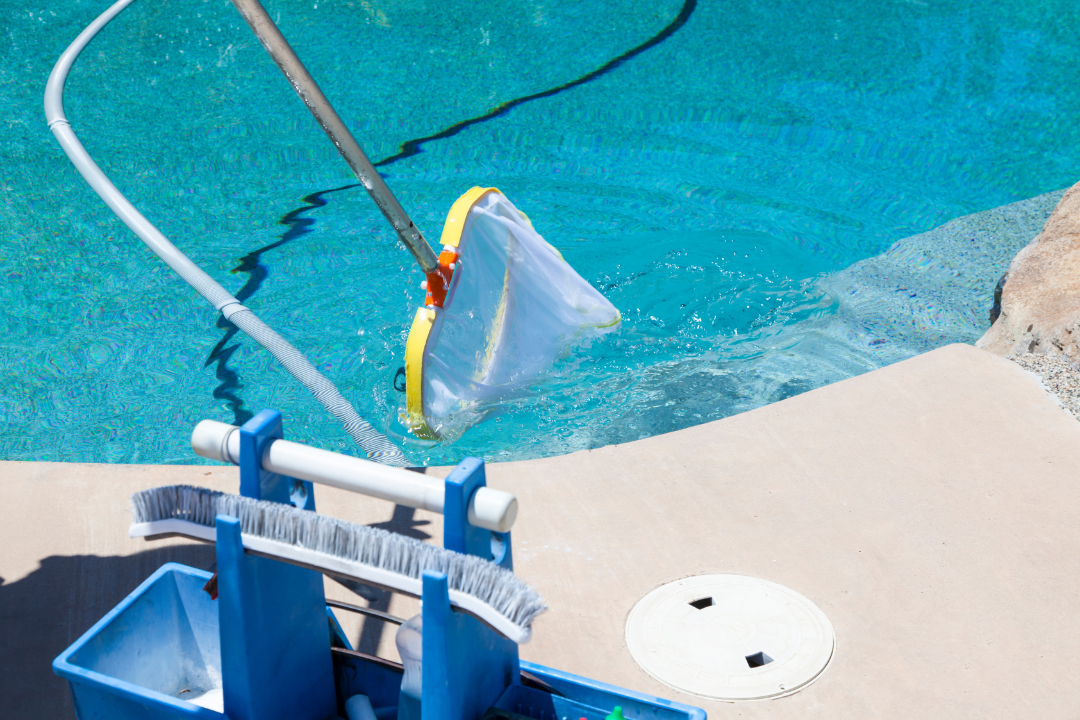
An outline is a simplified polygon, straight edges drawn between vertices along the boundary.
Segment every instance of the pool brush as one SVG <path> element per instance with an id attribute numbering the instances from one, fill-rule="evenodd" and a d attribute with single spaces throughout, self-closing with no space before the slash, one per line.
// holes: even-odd
<path id="1" fill-rule="evenodd" d="M 523 644 L 531 638 L 531 621 L 547 608 L 539 594 L 512 572 L 482 558 L 449 550 L 377 528 L 355 524 L 286 505 L 185 485 L 174 485 L 142 491 L 132 495 L 133 521 L 128 534 L 132 537 L 157 537 L 178 535 L 208 542 L 216 542 L 215 520 L 219 514 L 239 518 L 243 545 L 248 552 L 420 598 L 423 570 L 434 570 L 447 574 L 450 605 L 476 617 L 515 643 Z"/>

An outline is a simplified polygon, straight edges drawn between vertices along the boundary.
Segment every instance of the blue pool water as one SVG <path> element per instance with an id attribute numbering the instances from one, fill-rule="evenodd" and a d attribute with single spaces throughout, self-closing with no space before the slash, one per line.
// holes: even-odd
<path id="1" fill-rule="evenodd" d="M 546 455 L 661 433 L 743 411 L 902 358 L 937 342 L 972 341 L 985 329 L 983 306 L 924 332 L 824 339 L 841 306 L 829 283 L 849 266 L 951 219 L 1071 185 L 1080 162 L 1079 9 L 1073 0 L 945 0 L 565 2 L 426 2 L 422 0 L 284 0 L 266 4 L 373 160 L 398 158 L 380 169 L 426 235 L 436 237 L 450 203 L 472 185 L 497 186 L 533 219 L 536 228 L 623 311 L 624 328 L 567 357 L 525 397 L 507 403 L 451 446 L 402 441 L 413 463 L 451 462 L 468 453 L 508 460 Z M 229 3 L 222 0 L 137 0 L 83 53 L 67 85 L 66 112 L 89 151 L 131 200 L 182 249 L 303 351 L 377 427 L 395 434 L 404 396 L 393 385 L 421 278 L 371 203 L 351 178 Z M 267 405 L 285 412 L 289 437 L 331 448 L 351 448 L 345 432 L 263 350 L 219 325 L 215 313 L 144 248 L 82 183 L 44 126 L 40 97 L 52 62 L 106 3 L 75 0 L 60 7 L 1 1 L 0 96 L 6 110 L 0 141 L 0 275 L 0 458 L 116 462 L 190 462 L 189 429 L 202 417 L 234 422 Z M 542 95 L 441 139 L 411 145 L 520 98 Z"/>

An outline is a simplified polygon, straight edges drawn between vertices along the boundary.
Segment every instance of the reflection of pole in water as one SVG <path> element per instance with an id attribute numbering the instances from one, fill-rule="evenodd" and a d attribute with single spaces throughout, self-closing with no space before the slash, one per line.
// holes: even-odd
<path id="1" fill-rule="evenodd" d="M 262 254 L 280 247 L 311 231 L 316 220 L 301 216 L 307 212 L 326 205 L 327 201 L 322 196 L 328 193 L 355 188 L 357 183 L 309 194 L 302 199 L 306 204 L 285 214 L 278 224 L 286 225 L 288 229 L 281 235 L 279 240 L 242 256 L 239 263 L 231 273 L 247 273 L 248 279 L 235 297 L 243 303 L 257 292 L 269 274 L 269 270 L 262 262 Z M 221 384 L 213 390 L 213 398 L 227 400 L 227 406 L 234 414 L 234 424 L 241 425 L 253 417 L 253 413 L 246 408 L 243 399 L 236 393 L 243 386 L 236 371 L 229 367 L 229 362 L 241 343 L 228 345 L 239 329 L 223 316 L 219 316 L 215 325 L 227 332 L 211 351 L 204 364 L 204 368 L 216 363 L 215 375 Z"/>

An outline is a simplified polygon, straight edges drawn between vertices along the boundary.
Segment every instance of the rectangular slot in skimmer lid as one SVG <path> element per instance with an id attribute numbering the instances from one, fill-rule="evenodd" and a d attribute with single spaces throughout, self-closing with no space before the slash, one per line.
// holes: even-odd
<path id="1" fill-rule="evenodd" d="M 749 655 L 745 657 L 747 663 L 750 668 L 756 668 L 773 662 L 773 659 L 764 652 L 759 651 L 759 652 Z"/>
<path id="2" fill-rule="evenodd" d="M 715 605 L 713 598 L 711 596 L 707 596 L 690 602 L 689 604 L 695 608 L 700 610 Z"/>

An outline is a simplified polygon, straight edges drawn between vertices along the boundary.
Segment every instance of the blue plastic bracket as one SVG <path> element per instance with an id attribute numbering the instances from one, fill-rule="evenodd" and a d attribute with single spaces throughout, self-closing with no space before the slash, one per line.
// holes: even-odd
<path id="1" fill-rule="evenodd" d="M 294 505 L 301 509 L 315 511 L 315 503 L 312 483 L 273 473 L 262 469 L 262 457 L 267 445 L 273 440 L 284 437 L 282 417 L 278 410 L 264 409 L 240 427 L 240 494 L 247 497 Z"/>
<path id="2" fill-rule="evenodd" d="M 421 699 L 421 720 L 480 720 L 487 709 L 493 705 L 508 687 L 520 681 L 518 646 L 474 617 L 452 610 L 449 602 L 447 577 L 443 573 L 424 571 L 423 576 L 422 601 L 423 629 L 423 665 Z M 475 492 L 486 485 L 483 460 L 476 458 L 466 458 L 446 477 L 444 503 L 444 548 L 494 561 L 512 571 L 511 533 L 495 533 L 468 523 L 468 507 Z"/>
<path id="3" fill-rule="evenodd" d="M 423 663 L 421 701 L 421 720 L 480 720 L 487 709 L 494 705 L 509 686 L 521 682 L 516 644 L 498 634 L 477 619 L 464 613 L 453 611 L 449 602 L 447 576 L 443 573 L 427 570 L 422 575 L 422 605 L 423 625 L 422 648 Z"/>
<path id="4" fill-rule="evenodd" d="M 492 561 L 509 570 L 513 569 L 510 532 L 499 533 L 472 526 L 468 521 L 468 508 L 472 497 L 479 488 L 486 486 L 486 478 L 483 459 L 468 457 L 461 462 L 445 480 L 444 519 L 444 548 L 481 557 Z"/>
<path id="5" fill-rule="evenodd" d="M 221 667 L 225 714 L 232 720 L 323 720 L 336 714 L 336 695 L 322 577 L 320 573 L 270 559 L 246 555 L 242 543 L 239 519 L 226 515 L 216 517 Z"/>

